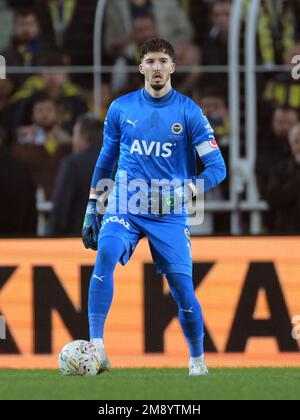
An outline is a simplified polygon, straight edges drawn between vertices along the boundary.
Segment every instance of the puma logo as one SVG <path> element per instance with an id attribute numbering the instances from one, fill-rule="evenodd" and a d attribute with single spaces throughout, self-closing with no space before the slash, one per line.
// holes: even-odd
<path id="1" fill-rule="evenodd" d="M 136 129 L 136 124 L 138 121 L 139 120 L 135 120 L 133 123 L 131 120 L 127 120 L 127 123 L 133 125 Z"/>

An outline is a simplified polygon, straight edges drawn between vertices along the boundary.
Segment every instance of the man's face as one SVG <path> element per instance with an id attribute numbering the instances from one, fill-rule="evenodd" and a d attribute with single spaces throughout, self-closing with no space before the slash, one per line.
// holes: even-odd
<path id="1" fill-rule="evenodd" d="M 296 125 L 298 121 L 298 116 L 296 112 L 297 111 L 289 110 L 285 110 L 277 109 L 274 114 L 273 119 L 272 126 L 273 132 L 277 137 L 288 138 L 289 132 L 290 131 L 292 127 Z"/>
<path id="2" fill-rule="evenodd" d="M 212 118 L 222 118 L 226 117 L 227 113 L 227 111 L 226 107 L 222 98 L 217 96 L 206 96 L 201 99 L 200 103 L 201 107 L 202 108 L 205 115 Z"/>
<path id="3" fill-rule="evenodd" d="M 141 45 L 148 40 L 157 36 L 157 32 L 156 28 L 155 23 L 151 17 L 143 16 L 139 17 L 137 17 L 134 21 L 134 39 L 135 43 L 139 46 Z"/>
<path id="4" fill-rule="evenodd" d="M 48 72 L 42 74 L 42 75 L 47 86 L 48 90 L 59 90 L 67 79 L 67 75 L 64 73 L 57 73 L 51 72 L 47 73 Z"/>
<path id="5" fill-rule="evenodd" d="M 213 26 L 217 27 L 220 31 L 221 33 L 226 34 L 229 32 L 230 21 L 231 9 L 231 3 L 229 2 L 225 2 L 223 3 L 216 3 L 213 7 L 212 14 L 212 18 Z"/>
<path id="6" fill-rule="evenodd" d="M 139 67 L 140 72 L 145 76 L 145 80 L 149 83 L 152 88 L 157 91 L 163 89 L 167 83 L 170 79 L 170 75 L 174 73 L 175 69 L 175 65 L 172 60 L 170 56 L 164 53 L 160 52 L 152 52 L 145 55 Z"/>
<path id="7" fill-rule="evenodd" d="M 57 113 L 55 105 L 52 101 L 43 101 L 45 102 L 40 102 L 35 104 L 33 108 L 33 118 L 32 116 L 33 123 L 47 130 L 52 128 L 56 125 L 58 117 L 57 118 Z"/>
<path id="8" fill-rule="evenodd" d="M 40 29 L 39 24 L 35 15 L 31 14 L 30 14 L 26 16 L 19 16 L 16 18 L 14 31 L 14 35 L 18 42 L 23 43 L 29 43 L 33 41 L 38 35 L 40 31 Z"/>

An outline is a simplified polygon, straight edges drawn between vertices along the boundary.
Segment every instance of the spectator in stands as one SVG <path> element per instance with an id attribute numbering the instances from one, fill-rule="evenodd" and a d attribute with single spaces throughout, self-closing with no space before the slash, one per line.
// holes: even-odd
<path id="1" fill-rule="evenodd" d="M 10 103 L 11 114 L 13 118 L 11 124 L 13 128 L 29 124 L 31 116 L 32 99 L 35 93 L 40 92 L 45 92 L 58 104 L 59 126 L 71 134 L 72 130 L 77 118 L 88 111 L 87 102 L 80 88 L 69 80 L 68 74 L 64 71 L 56 72 L 50 71 L 46 71 L 40 75 L 30 77 L 12 97 Z M 63 66 L 63 60 L 60 54 L 53 52 L 45 55 L 42 62 L 42 65 L 49 68 L 59 66 Z"/>
<path id="2" fill-rule="evenodd" d="M 51 235 L 80 235 L 82 228 L 85 211 L 85 203 L 89 196 L 90 184 L 93 172 L 101 146 L 101 126 L 98 120 L 88 114 L 80 117 L 74 128 L 72 140 L 73 146 L 73 154 L 65 159 L 61 165 L 55 186 L 53 197 L 53 208 L 51 226 Z"/>
<path id="3" fill-rule="evenodd" d="M 294 80 L 291 76 L 291 72 L 289 71 L 285 72 L 276 73 L 275 76 L 268 80 L 264 87 L 262 102 L 263 100 L 262 107 L 279 106 L 290 107 L 299 111 L 300 107 L 300 84 L 298 80 Z M 296 56 L 300 56 L 300 42 L 296 43 L 293 46 L 286 55 L 284 64 L 291 65 L 292 61 L 292 57 Z"/>
<path id="4" fill-rule="evenodd" d="M 39 13 L 42 29 L 51 44 L 55 46 L 65 58 L 70 60 L 69 64 L 74 65 L 92 65 L 93 61 L 93 32 L 97 0 L 82 1 L 76 0 L 36 0 L 36 6 Z"/>
<path id="5" fill-rule="evenodd" d="M 177 1 L 169 0 L 111 0 L 107 3 L 105 19 L 106 24 L 104 34 L 104 45 L 106 53 L 116 56 L 122 54 L 124 50 L 132 41 L 131 37 L 133 22 L 134 18 L 140 15 L 150 14 L 154 16 L 155 21 L 159 36 L 165 39 L 169 39 L 176 46 L 184 42 L 190 42 L 193 38 L 193 28 L 191 23 Z"/>
<path id="6" fill-rule="evenodd" d="M 34 178 L 36 186 L 42 187 L 48 200 L 51 197 L 54 183 L 58 168 L 63 158 L 71 152 L 71 140 L 69 135 L 58 126 L 58 111 L 55 103 L 51 97 L 44 94 L 40 94 L 35 97 L 32 110 L 32 125 L 19 128 L 17 142 L 13 149 L 14 156 L 24 163 L 30 170 Z"/>
<path id="7" fill-rule="evenodd" d="M 219 91 L 213 87 L 209 87 L 197 94 L 200 96 L 194 98 L 200 105 L 205 115 L 206 115 L 212 126 L 219 144 L 223 147 L 229 147 L 230 128 L 229 115 L 227 105 L 225 99 Z"/>
<path id="8" fill-rule="evenodd" d="M 298 0 L 294 1 L 278 0 L 264 0 L 261 4 L 261 8 L 258 20 L 258 42 L 259 62 L 267 67 L 276 64 L 284 64 L 286 57 L 288 53 L 299 36 L 297 18 L 297 16 L 299 21 L 299 14 L 300 8 Z"/>
<path id="9" fill-rule="evenodd" d="M 176 57 L 176 64 L 178 67 L 183 66 L 201 66 L 202 62 L 201 52 L 199 48 L 196 44 L 190 42 L 186 42 L 181 44 L 177 46 L 175 51 Z M 181 72 L 177 71 L 172 77 L 174 87 L 180 92 L 189 96 L 193 96 L 193 93 L 196 87 L 201 76 L 201 73 L 192 71 L 186 72 Z"/>
<path id="10" fill-rule="evenodd" d="M 208 17 L 210 13 L 210 7 L 214 0 L 178 0 L 180 4 L 188 18 L 191 23 L 193 24 L 194 34 L 193 40 L 195 44 L 201 46 L 204 41 L 207 37 L 209 32 L 209 21 Z"/>
<path id="11" fill-rule="evenodd" d="M 271 130 L 269 130 L 268 124 L 265 132 L 260 134 L 258 144 L 258 155 L 256 169 L 258 177 L 258 182 L 262 197 L 265 198 L 266 192 L 266 187 L 273 174 L 274 169 L 278 167 L 282 161 L 288 160 L 291 156 L 291 152 L 288 140 L 289 132 L 299 121 L 299 115 L 296 110 L 289 108 L 283 108 L 279 107 L 274 110 L 272 119 Z"/>
<path id="12" fill-rule="evenodd" d="M 145 42 L 150 39 L 158 36 L 158 33 L 154 17 L 151 14 L 137 15 L 133 20 L 132 42 L 126 47 L 123 54 L 116 61 L 114 65 L 114 70 L 112 76 L 112 90 L 114 94 L 118 94 L 118 93 L 126 90 L 129 91 L 135 90 L 143 86 L 143 80 L 140 74 L 136 73 L 130 73 L 126 72 L 125 66 L 136 66 L 140 65 L 139 48 Z"/>
<path id="13" fill-rule="evenodd" d="M 291 150 L 291 157 L 277 165 L 273 175 L 269 181 L 267 191 L 267 200 L 270 206 L 271 219 L 273 223 L 270 227 L 271 233 L 296 234 L 300 234 L 300 146 L 300 124 L 298 124 L 290 130 L 289 139 L 289 143 Z"/>
<path id="14" fill-rule="evenodd" d="M 8 48 L 1 53 L 5 57 L 7 66 L 11 66 L 28 67 L 41 64 L 41 59 L 46 47 L 40 28 L 38 17 L 34 9 L 17 9 L 15 16 L 13 37 Z M 13 84 L 14 89 L 19 88 L 22 83 L 31 75 L 29 74 L 11 74 L 9 77 Z"/>
<path id="15" fill-rule="evenodd" d="M 218 90 L 213 87 L 209 87 L 201 92 L 200 98 L 194 96 L 193 99 L 199 103 L 204 113 L 207 117 L 213 127 L 218 144 L 222 147 L 222 152 L 224 159 L 229 167 L 229 156 L 230 134 L 230 123 L 229 114 L 225 98 L 222 95 Z M 228 178 L 219 188 L 222 192 L 224 199 L 229 197 L 229 175 Z"/>
<path id="16" fill-rule="evenodd" d="M 88 97 L 89 111 L 98 117 L 101 122 L 104 123 L 107 113 L 109 106 L 114 98 L 112 93 L 111 76 L 106 74 L 102 76 L 101 85 L 101 107 L 100 114 L 96 115 L 94 102 L 94 91 L 91 91 L 93 90 L 88 91 Z"/>
<path id="17" fill-rule="evenodd" d="M 221 65 L 227 66 L 228 62 L 228 36 L 230 28 L 230 20 L 232 4 L 232 0 L 217 0 L 212 4 L 211 14 L 212 26 L 208 37 L 203 44 L 203 65 L 212 65 L 216 66 Z M 203 86 L 211 85 L 216 86 L 223 91 L 224 94 L 227 98 L 227 85 L 226 78 L 219 76 L 221 75 L 216 73 L 214 74 L 205 74 L 203 80 Z"/>
<path id="18" fill-rule="evenodd" d="M 2 203 L 9 203 L 9 205 L 0 205 L 0 235 L 34 235 L 36 232 L 36 221 L 35 190 L 33 180 L 29 171 L 17 160 L 13 159 L 7 149 L 3 145 L 3 139 L 0 135 L 0 194 Z M 17 209 L 17 217 L 15 212 L 11 209 Z"/>
<path id="19" fill-rule="evenodd" d="M 227 165 L 229 168 L 229 155 L 230 133 L 230 127 L 229 114 L 225 98 L 222 95 L 215 87 L 208 87 L 199 93 L 199 97 L 193 97 L 200 105 L 204 113 L 210 122 L 214 130 L 216 138 L 222 149 L 222 154 Z M 230 232 L 230 218 L 228 212 L 218 212 L 213 215 L 211 214 L 208 216 L 213 219 L 213 224 L 214 228 L 212 233 L 222 234 Z M 229 200 L 229 192 L 230 174 L 228 177 L 223 184 L 218 186 L 213 194 L 211 193 L 206 195 L 206 200 Z"/>

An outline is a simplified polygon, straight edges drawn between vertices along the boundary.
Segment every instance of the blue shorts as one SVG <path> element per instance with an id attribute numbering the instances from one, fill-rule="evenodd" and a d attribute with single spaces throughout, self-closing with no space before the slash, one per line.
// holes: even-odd
<path id="1" fill-rule="evenodd" d="M 146 215 L 118 214 L 107 213 L 103 218 L 99 237 L 99 241 L 106 237 L 120 238 L 126 247 L 126 251 L 120 259 L 120 263 L 124 265 L 129 261 L 140 239 L 144 237 L 148 238 L 151 254 L 158 273 L 179 273 L 192 275 L 192 262 L 190 236 L 190 230 L 185 217 L 172 217 L 168 216 L 162 217 L 150 217 Z"/>

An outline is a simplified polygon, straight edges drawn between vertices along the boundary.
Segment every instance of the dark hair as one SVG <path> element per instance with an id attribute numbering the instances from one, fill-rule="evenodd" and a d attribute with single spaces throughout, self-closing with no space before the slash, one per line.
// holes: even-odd
<path id="1" fill-rule="evenodd" d="M 201 98 L 206 97 L 221 97 L 224 101 L 224 96 L 223 94 L 218 87 L 210 86 L 208 86 L 201 89 Z"/>
<path id="2" fill-rule="evenodd" d="M 15 19 L 17 19 L 19 17 L 26 17 L 30 15 L 36 16 L 35 17 L 36 19 L 39 23 L 39 19 L 38 14 L 35 8 L 34 7 L 28 8 L 29 7 L 25 8 L 24 7 L 22 8 L 17 8 L 15 12 Z"/>
<path id="3" fill-rule="evenodd" d="M 54 50 L 47 50 L 42 54 L 41 59 L 41 65 L 47 67 L 63 67 L 65 64 L 63 59 L 63 55 L 58 51 Z"/>
<path id="4" fill-rule="evenodd" d="M 173 46 L 167 41 L 163 39 L 159 38 L 152 38 L 144 43 L 140 48 L 140 56 L 141 60 L 143 59 L 145 55 L 151 52 L 161 52 L 166 54 L 170 56 L 173 62 L 175 58 L 175 54 Z"/>
<path id="5" fill-rule="evenodd" d="M 200 90 L 199 94 L 201 99 L 209 97 L 217 98 L 223 101 L 224 105 L 227 106 L 228 106 L 228 104 L 226 98 L 221 90 L 217 87 L 211 86 L 207 86 L 209 87 L 204 87 L 204 88 Z"/>
<path id="6" fill-rule="evenodd" d="M 56 108 L 56 103 L 54 99 L 47 93 L 43 91 L 40 91 L 32 96 L 31 101 L 31 108 L 32 112 L 34 107 L 35 107 L 35 105 L 46 102 L 52 102 L 55 106 Z"/>
<path id="7" fill-rule="evenodd" d="M 81 136 L 85 138 L 89 144 L 93 144 L 99 141 L 100 141 L 102 128 L 100 121 L 92 114 L 90 112 L 79 117 L 76 122 L 79 126 L 79 131 Z"/>
<path id="8" fill-rule="evenodd" d="M 146 12 L 141 13 L 138 13 L 133 19 L 134 22 L 135 20 L 140 18 L 145 19 L 149 19 L 153 21 L 155 24 L 155 19 L 154 15 L 150 12 Z"/>

